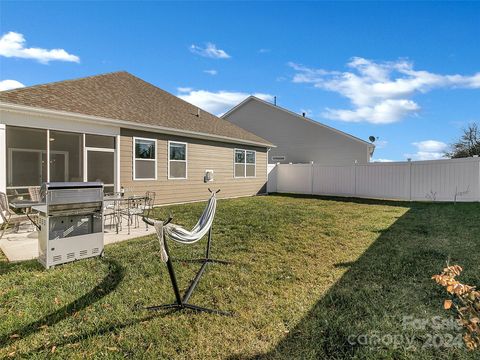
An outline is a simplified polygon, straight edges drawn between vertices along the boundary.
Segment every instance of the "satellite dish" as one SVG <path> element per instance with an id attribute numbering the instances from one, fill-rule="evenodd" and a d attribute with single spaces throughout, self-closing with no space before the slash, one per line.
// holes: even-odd
<path id="1" fill-rule="evenodd" d="M 369 139 L 370 142 L 374 143 L 376 141 L 376 137 L 374 136 L 370 136 Z"/>

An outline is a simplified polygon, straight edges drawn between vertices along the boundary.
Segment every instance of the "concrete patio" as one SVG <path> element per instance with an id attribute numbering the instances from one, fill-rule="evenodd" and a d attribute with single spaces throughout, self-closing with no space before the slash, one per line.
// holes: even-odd
<path id="1" fill-rule="evenodd" d="M 7 231 L 0 241 L 0 248 L 3 252 L 9 261 L 13 262 L 18 261 L 22 261 L 36 259 L 38 255 L 38 235 L 36 231 L 32 231 L 32 225 L 24 225 L 19 228 L 18 232 Z M 147 231 L 143 223 L 137 228 L 131 228 L 130 235 L 125 227 L 117 234 L 114 227 L 105 226 L 104 244 L 106 245 L 144 236 L 156 233 L 155 229 L 151 226 L 149 226 Z"/>

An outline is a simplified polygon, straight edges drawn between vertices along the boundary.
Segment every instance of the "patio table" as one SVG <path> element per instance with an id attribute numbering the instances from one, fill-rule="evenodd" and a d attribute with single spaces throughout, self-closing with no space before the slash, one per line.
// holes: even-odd
<path id="1" fill-rule="evenodd" d="M 25 199 L 17 199 L 9 202 L 9 206 L 13 209 L 17 210 L 21 210 L 27 217 L 34 226 L 38 229 L 38 224 L 31 218 L 29 214 L 31 211 L 33 207 L 38 206 L 43 204 L 41 203 L 36 201 Z"/>
<path id="2" fill-rule="evenodd" d="M 134 201 L 139 201 L 146 200 L 148 196 L 144 195 L 132 195 L 128 196 L 114 195 L 107 195 L 103 198 L 104 202 L 113 202 L 114 204 L 114 210 L 116 218 L 115 224 L 116 228 L 116 232 L 118 235 L 119 231 L 119 222 L 121 214 L 120 211 L 121 211 L 118 207 L 120 202 L 127 202 L 128 204 L 128 210 L 129 208 L 129 204 Z M 130 222 L 128 221 L 127 220 L 128 234 L 130 234 Z"/>
<path id="3" fill-rule="evenodd" d="M 31 200 L 27 200 L 21 199 L 23 200 L 13 200 L 9 202 L 9 206 L 14 209 L 20 209 L 23 211 L 25 211 L 31 208 L 33 207 L 31 206 L 42 205 L 39 202 Z"/>

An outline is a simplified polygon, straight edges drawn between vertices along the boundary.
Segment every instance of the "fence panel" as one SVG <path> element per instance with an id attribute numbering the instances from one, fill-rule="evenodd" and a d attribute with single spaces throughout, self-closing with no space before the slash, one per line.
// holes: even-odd
<path id="1" fill-rule="evenodd" d="M 375 163 L 347 166 L 323 166 L 316 164 L 280 164 L 273 167 L 269 172 L 269 192 L 273 192 L 326 195 L 349 196 L 383 199 L 429 201 L 480 201 L 480 158 L 475 158 L 409 162 Z"/>
<path id="2" fill-rule="evenodd" d="M 287 165 L 278 165 L 277 180 L 277 191 L 280 192 L 285 193 L 308 194 L 312 194 L 312 164 L 294 164 L 290 165 L 286 164 Z"/>
<path id="3" fill-rule="evenodd" d="M 398 162 L 396 163 L 375 163 L 364 165 L 356 165 L 356 196 L 362 197 L 366 197 L 392 199 L 409 199 L 410 195 L 410 162 Z"/>
<path id="4" fill-rule="evenodd" d="M 412 199 L 422 201 L 422 200 L 443 201 L 459 201 L 480 201 L 480 192 L 479 179 L 480 175 L 480 161 L 474 161 L 470 158 L 466 159 L 444 160 L 417 162 L 412 163 Z"/>
<path id="5" fill-rule="evenodd" d="M 268 164 L 267 167 L 267 174 L 268 178 L 267 185 L 267 193 L 270 193 L 277 192 L 277 185 L 278 171 L 278 167 L 274 164 Z"/>
<path id="6" fill-rule="evenodd" d="M 313 165 L 313 194 L 324 195 L 330 195 L 353 196 L 355 193 L 355 169 L 351 166 L 323 166 Z"/>

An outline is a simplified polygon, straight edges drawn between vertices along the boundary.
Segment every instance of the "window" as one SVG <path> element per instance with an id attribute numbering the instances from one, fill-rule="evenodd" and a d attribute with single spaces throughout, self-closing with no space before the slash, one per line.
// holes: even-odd
<path id="1" fill-rule="evenodd" d="M 175 142 L 168 141 L 168 151 L 169 155 L 168 166 L 168 179 L 187 179 L 187 143 Z"/>
<path id="2" fill-rule="evenodd" d="M 252 150 L 234 149 L 234 178 L 251 177 L 256 177 L 256 152 Z"/>
<path id="3" fill-rule="evenodd" d="M 133 153 L 133 174 L 134 180 L 157 180 L 157 166 L 156 143 L 155 139 L 140 138 L 134 137 L 133 146 L 134 146 Z"/>

